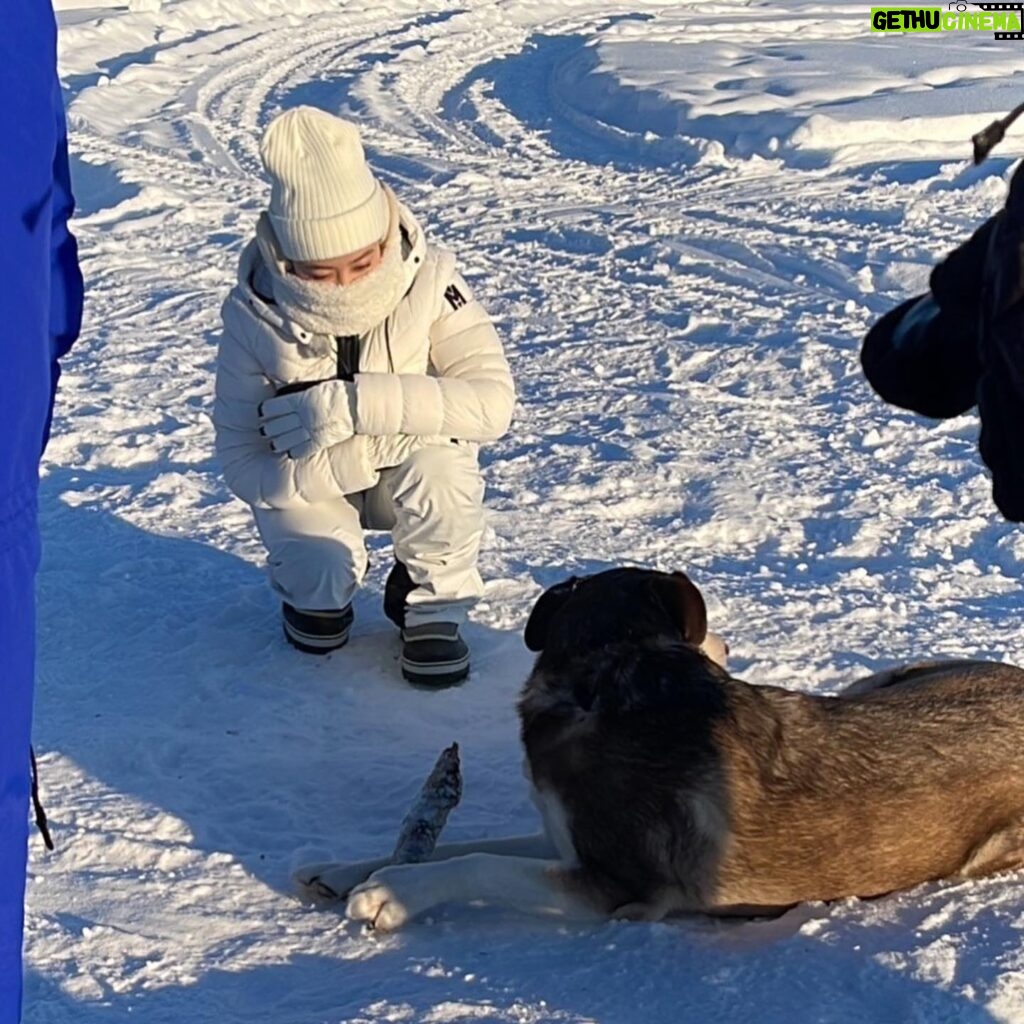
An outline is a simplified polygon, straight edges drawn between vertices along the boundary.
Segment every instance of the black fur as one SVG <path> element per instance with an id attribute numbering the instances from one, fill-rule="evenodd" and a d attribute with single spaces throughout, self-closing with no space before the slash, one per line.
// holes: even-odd
<path id="1" fill-rule="evenodd" d="M 620 568 L 581 578 L 573 577 L 547 590 L 537 601 L 526 625 L 524 639 L 528 649 L 546 654 L 539 663 L 549 664 L 565 656 L 573 656 L 618 642 L 632 642 L 648 637 L 683 640 L 694 645 L 702 644 L 707 632 L 706 610 L 701 594 L 683 572 L 667 573 L 637 568 Z"/>
<path id="2" fill-rule="evenodd" d="M 569 814 L 574 845 L 589 887 L 603 893 L 609 907 L 654 901 L 660 890 L 681 885 L 698 895 L 713 880 L 694 866 L 713 864 L 716 857 L 705 824 L 696 820 L 685 795 L 698 792 L 714 794 L 715 807 L 728 807 L 714 735 L 715 723 L 728 714 L 723 671 L 696 648 L 706 635 L 706 613 L 699 592 L 683 573 L 670 574 L 637 569 L 619 569 L 558 585 L 539 598 L 527 629 L 527 642 L 543 646 L 519 704 L 524 747 L 537 789 L 554 791 Z M 635 836 L 658 836 L 655 844 L 630 841 Z"/>

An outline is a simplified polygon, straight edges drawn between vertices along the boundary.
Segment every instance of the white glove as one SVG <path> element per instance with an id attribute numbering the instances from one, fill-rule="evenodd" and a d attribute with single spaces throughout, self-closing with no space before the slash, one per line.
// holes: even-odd
<path id="1" fill-rule="evenodd" d="M 260 406 L 260 431 L 269 438 L 272 450 L 276 452 L 286 452 L 292 459 L 299 459 L 351 438 L 354 434 L 355 384 L 349 381 L 330 380 L 317 383 L 307 389 L 265 400 Z"/>

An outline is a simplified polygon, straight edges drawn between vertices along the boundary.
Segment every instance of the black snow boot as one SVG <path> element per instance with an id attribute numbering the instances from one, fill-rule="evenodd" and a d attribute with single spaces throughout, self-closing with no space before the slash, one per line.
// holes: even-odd
<path id="1" fill-rule="evenodd" d="M 385 582 L 383 606 L 386 617 L 400 629 L 404 627 L 406 598 L 415 587 L 404 564 L 396 559 L 394 564 Z"/>
<path id="2" fill-rule="evenodd" d="M 300 651 L 320 655 L 326 654 L 343 646 L 347 643 L 354 616 L 351 604 L 340 610 L 300 610 L 287 603 L 282 603 L 282 610 L 284 633 L 288 642 Z"/>
<path id="3" fill-rule="evenodd" d="M 405 565 L 396 559 L 385 583 L 384 594 L 384 610 L 386 615 L 402 632 L 403 647 L 401 659 L 402 676 L 411 683 L 432 688 L 443 688 L 463 681 L 469 673 L 470 664 L 469 649 L 459 634 L 459 627 L 456 623 L 438 622 L 405 627 L 406 600 L 415 586 Z"/>
<path id="4" fill-rule="evenodd" d="M 468 675 L 470 667 L 470 655 L 469 648 L 459 635 L 459 628 L 456 623 L 433 622 L 403 628 L 402 633 L 403 646 L 401 660 L 402 675 L 408 682 L 431 688 L 441 688 L 462 682 Z"/>

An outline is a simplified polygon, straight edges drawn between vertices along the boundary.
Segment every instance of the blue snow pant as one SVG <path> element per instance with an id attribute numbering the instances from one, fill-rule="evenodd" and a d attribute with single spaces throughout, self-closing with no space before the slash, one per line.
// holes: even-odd
<path id="1" fill-rule="evenodd" d="M 34 575 L 38 557 L 34 494 L 31 501 L 1 528 L 7 535 L 0 556 L 0 685 L 3 694 L 0 710 L 0 878 L 0 1023 L 16 1024 L 20 1015 L 22 966 L 21 959 L 24 884 L 26 865 L 29 788 L 29 747 L 34 661 Z"/>
<path id="2" fill-rule="evenodd" d="M 29 748 L 34 679 L 35 629 L 34 580 L 39 554 L 37 518 L 38 467 L 49 429 L 60 358 L 76 338 L 81 319 L 82 283 L 74 240 L 66 228 L 72 205 L 62 98 L 56 71 L 56 26 L 49 0 L 14 0 L 3 5 L 3 26 L 0 32 L 0 260 L 0 1024 L 18 1024 L 21 1015 L 23 917 L 29 800 Z"/>

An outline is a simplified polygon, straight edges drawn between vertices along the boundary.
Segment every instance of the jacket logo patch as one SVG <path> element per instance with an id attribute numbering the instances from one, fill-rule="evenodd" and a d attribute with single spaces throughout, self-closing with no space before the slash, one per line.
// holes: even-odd
<path id="1" fill-rule="evenodd" d="M 444 293 L 444 297 L 451 306 L 454 311 L 465 305 L 467 301 L 465 297 L 459 290 L 454 283 L 448 286 Z"/>

